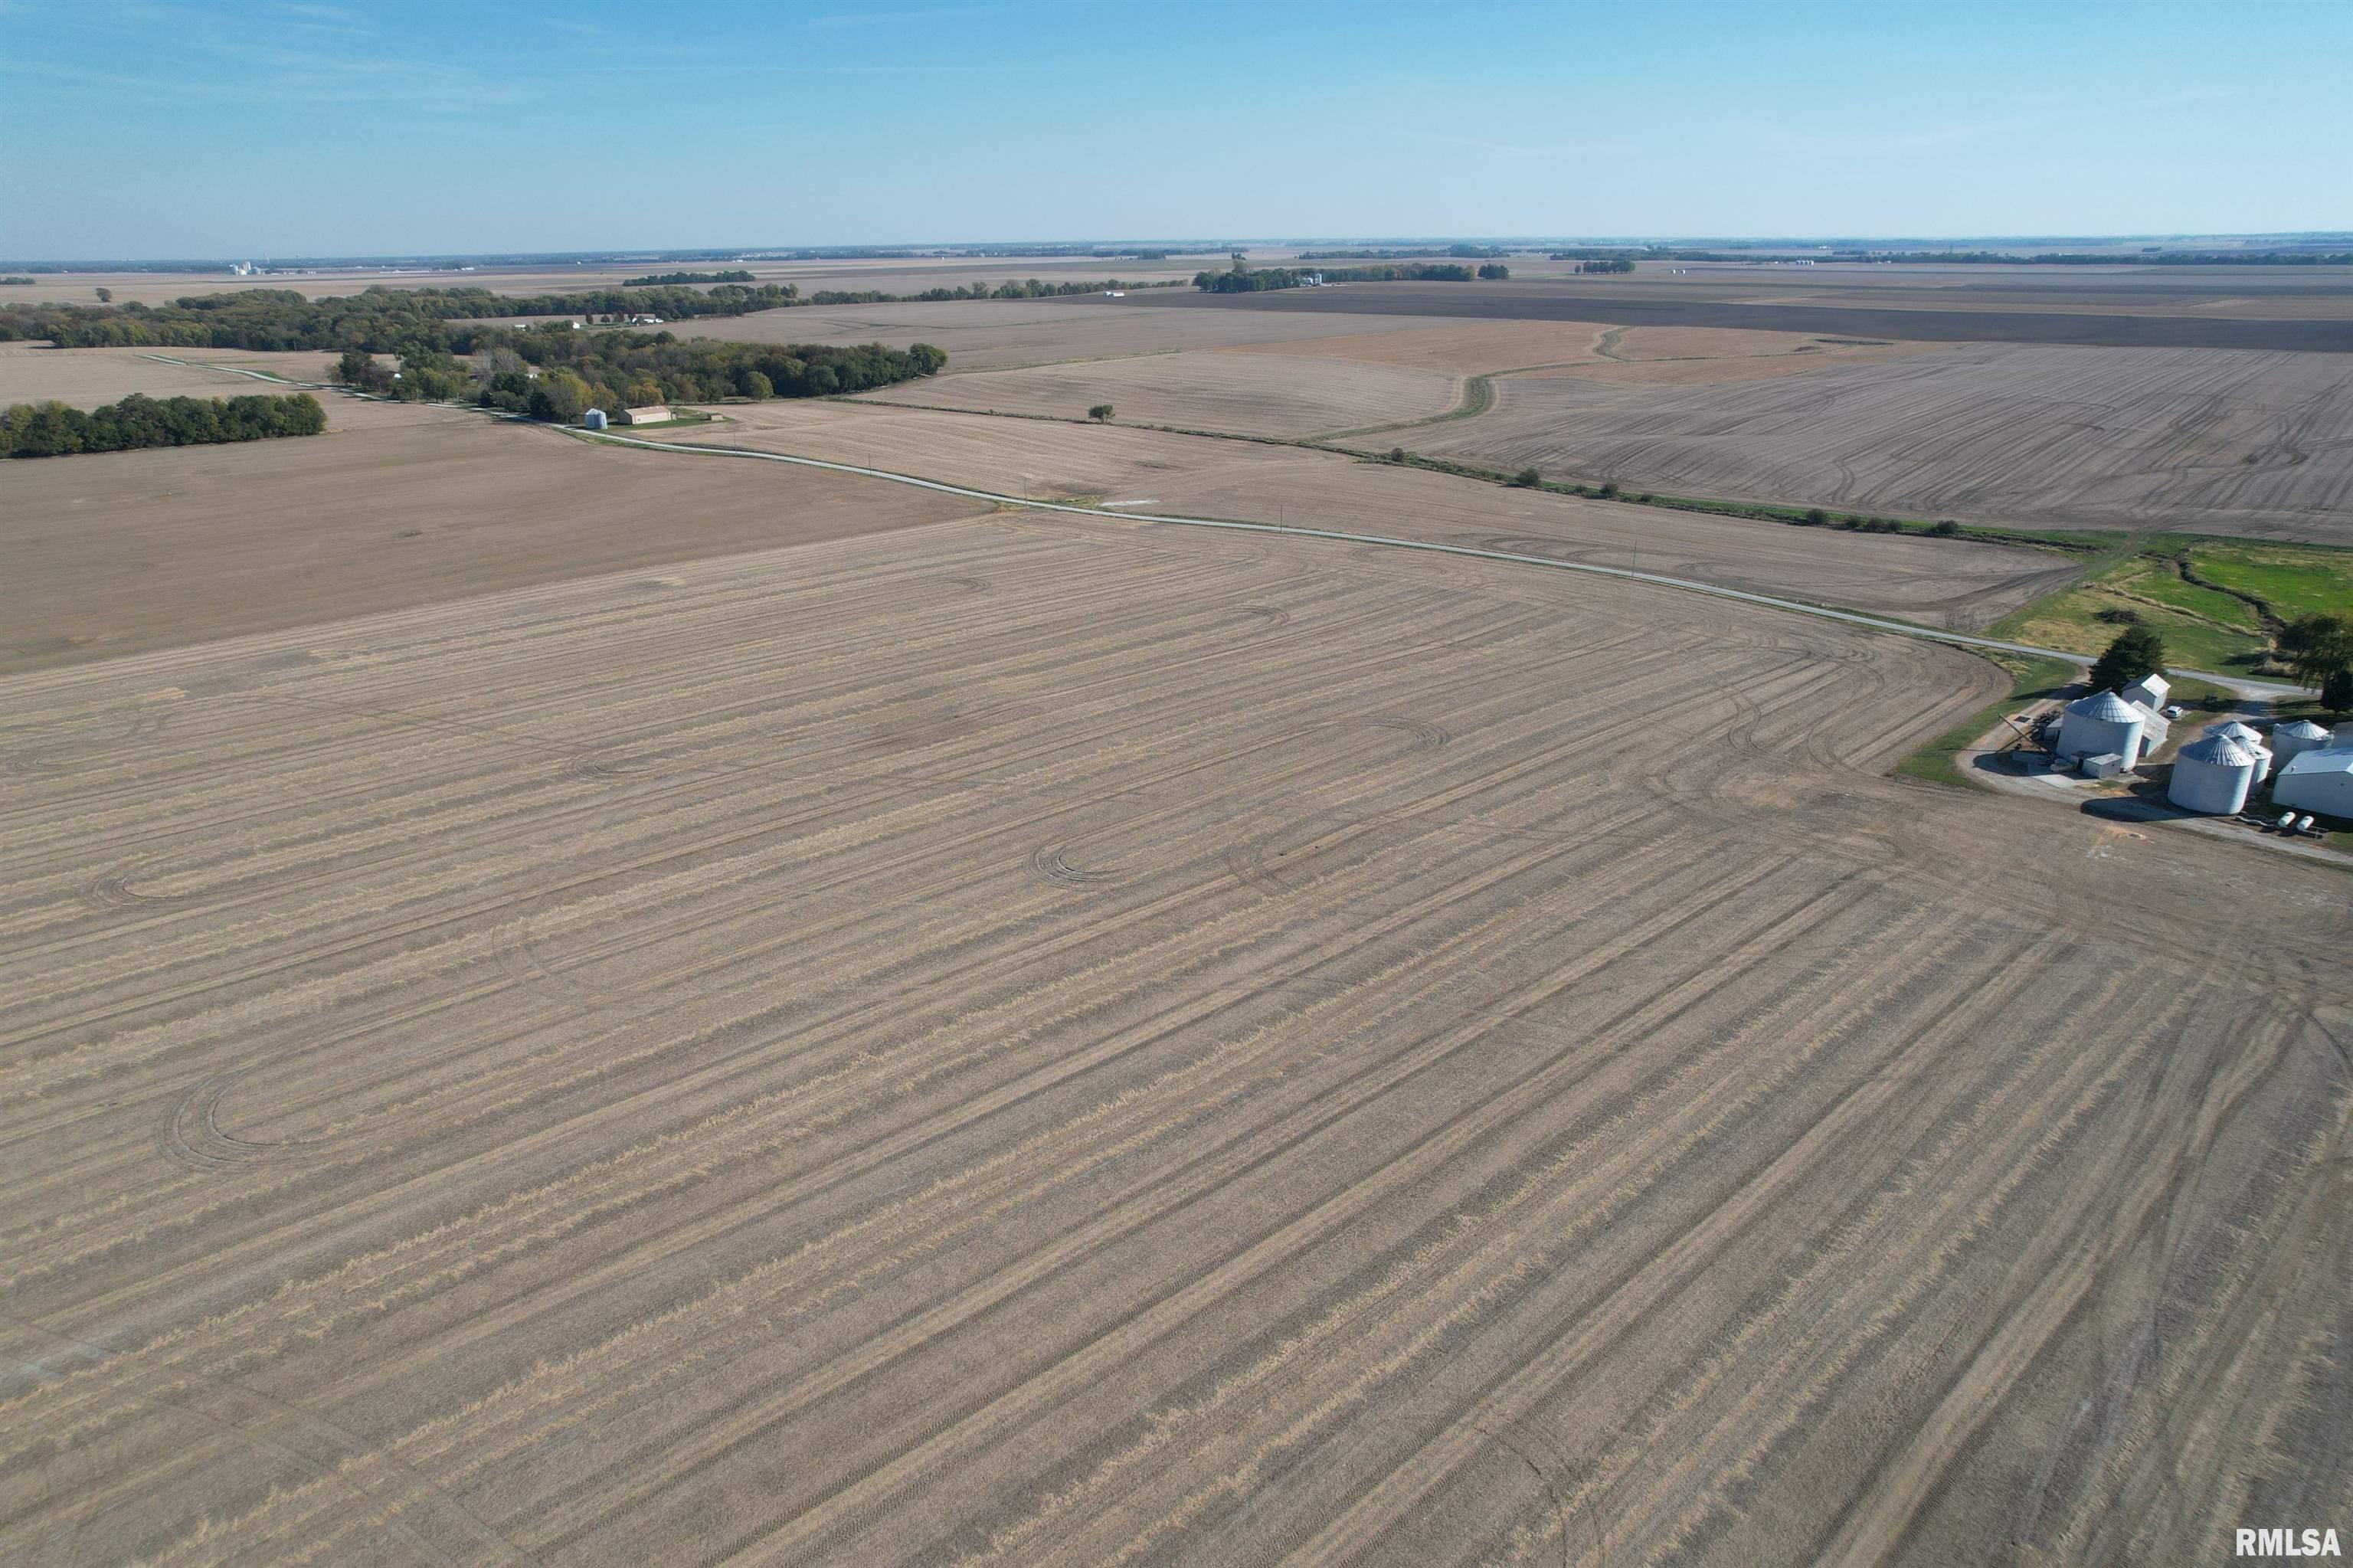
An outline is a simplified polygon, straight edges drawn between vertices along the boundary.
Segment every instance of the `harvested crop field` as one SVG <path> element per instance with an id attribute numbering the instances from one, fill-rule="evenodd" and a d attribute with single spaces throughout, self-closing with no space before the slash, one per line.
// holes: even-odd
<path id="1" fill-rule="evenodd" d="M 1885 363 L 1728 386 L 1630 387 L 1572 376 L 1502 380 L 1491 412 L 1415 433 L 1414 450 L 1503 469 L 1535 464 L 1549 477 L 1609 478 L 1678 493 L 1899 512 L 1909 515 L 2059 527 L 2153 527 L 2353 544 L 2353 357 L 1975 344 Z"/>
<path id="2" fill-rule="evenodd" d="M 269 390 L 252 380 L 156 360 L 132 349 L 57 350 L 15 343 L 0 344 L 0 406 L 54 400 L 86 409 L 114 402 L 127 396 L 220 397 Z"/>
<path id="3" fill-rule="evenodd" d="M 1226 347 L 1233 344 L 1364 334 L 1370 330 L 1364 321 L 1214 312 L 1139 311 L 1127 308 L 1139 295 L 1118 302 L 1086 297 L 1022 302 L 977 302 L 787 308 L 739 317 L 696 320 L 670 328 L 683 337 L 712 337 L 751 342 L 851 344 L 879 342 L 896 348 L 928 341 L 949 354 L 949 373 L 1011 368 L 1066 361 Z M 1408 319 L 1396 323 L 1401 328 L 1430 324 Z"/>
<path id="4" fill-rule="evenodd" d="M 2005 797 L 1925 793 L 1876 772 L 2002 687 L 1992 669 L 1953 652 L 1678 595 L 1494 566 L 1440 582 L 1401 553 L 1010 515 L 608 577 L 0 681 L 9 719 L 0 1067 L 9 1370 L 0 1376 L 0 1556 L 11 1561 L 1556 1563 L 1975 1562 L 2020 1555 L 2214 1559 L 2235 1525 L 2348 1495 L 2348 1079 L 2342 960 L 2353 933 L 2340 876 L 2182 834 L 2164 842 Z"/>
<path id="5" fill-rule="evenodd" d="M 1717 328 L 1604 328 L 1583 323 L 1464 322 L 1451 325 L 1243 345 L 1227 351 L 1236 355 L 1338 358 L 1472 373 L 1510 371 L 1531 376 L 1570 375 L 1605 380 L 1682 384 L 1752 379 L 1804 372 L 1836 363 L 1872 362 L 1930 351 L 1940 345 L 1824 338 L 1820 335 L 1751 332 Z"/>
<path id="6" fill-rule="evenodd" d="M 1725 299 L 1717 291 L 1644 284 L 1638 288 L 1593 287 L 1567 279 L 1468 284 L 1397 282 L 1219 295 L 1172 289 L 1133 295 L 1116 305 L 1134 310 L 1170 309 L 1238 314 L 1356 318 L 1356 331 L 1371 330 L 1366 319 L 1406 317 L 1533 320 L 1657 326 L 1725 328 L 1926 342 L 1972 342 L 2353 354 L 2353 315 L 2345 284 L 2318 285 L 2299 314 L 2197 313 L 2163 302 L 2143 311 L 2127 299 L 2111 306 L 2073 308 L 2064 297 L 2005 300 L 1860 294 L 1848 300 L 1807 292 Z"/>
<path id="7" fill-rule="evenodd" d="M 866 400 L 1071 418 L 1083 417 L 1094 403 L 1112 403 L 1122 421 L 1161 424 L 1247 434 L 1294 436 L 1427 418 L 1453 407 L 1462 395 L 1461 378 L 1441 372 L 1331 358 L 1300 358 L 1190 352 L 935 377 L 866 395 Z"/>
<path id="8" fill-rule="evenodd" d="M 1097 502 L 1108 507 L 1334 529 L 1642 569 L 1947 625 L 1980 627 L 2073 577 L 2074 566 L 2048 553 L 1951 541 L 1821 531 L 1597 502 L 1475 483 L 1417 470 L 1370 465 L 1335 454 L 1157 432 L 806 400 L 726 408 L 727 419 L 664 437 L 673 444 L 733 446 L 884 469 L 1009 495 Z M 1430 559 L 1424 569 L 1436 577 L 1479 568 Z"/>
<path id="9" fill-rule="evenodd" d="M 311 438 L 0 462 L 0 556 L 6 559 L 7 591 L 0 594 L 0 671 L 26 669 L 301 625 L 518 586 L 970 515 L 978 505 L 903 487 L 770 465 L 673 462 L 450 409 L 329 398 L 330 433 Z"/>

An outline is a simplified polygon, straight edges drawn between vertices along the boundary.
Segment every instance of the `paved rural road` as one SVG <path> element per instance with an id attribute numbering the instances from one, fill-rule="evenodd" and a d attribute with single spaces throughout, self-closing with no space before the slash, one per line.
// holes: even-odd
<path id="1" fill-rule="evenodd" d="M 1008 495 L 881 470 L 754 450 L 648 440 L 618 435 L 566 431 L 584 439 L 653 450 L 688 452 L 773 461 L 887 481 L 949 494 L 1038 510 L 1117 520 L 1302 536 L 1530 566 L 1649 583 L 1949 644 L 2051 658 L 2087 668 L 2094 661 L 2087 656 L 2031 645 L 1978 637 L 1732 588 L 1689 578 L 1548 557 L 1394 537 L 1253 522 L 1218 520 L 1103 508 Z M 2176 673 L 2237 691 L 2242 695 L 2272 697 L 2308 695 L 2301 687 L 2181 669 Z"/>
<path id="2" fill-rule="evenodd" d="M 2088 668 L 2094 661 L 2090 657 L 2037 646 L 1977 637 L 1739 590 L 1672 576 L 1459 546 L 1261 523 L 1214 520 L 1045 502 L 951 484 L 888 471 L 752 450 L 652 441 L 606 433 L 595 436 L 566 430 L 582 438 L 651 450 L 695 452 L 772 461 L 883 480 L 942 493 L 1033 509 L 1113 519 L 1305 536 L 1526 565 L 1651 583 L 1951 644 L 2046 657 Z M 2313 694 L 2295 685 L 2192 670 L 2177 670 L 2171 673 L 2207 682 L 2251 698 L 2293 698 Z M 149 354 L 143 357 L 173 364 L 220 370 L 280 385 L 349 391 L 322 384 L 295 382 L 262 373 Z"/>

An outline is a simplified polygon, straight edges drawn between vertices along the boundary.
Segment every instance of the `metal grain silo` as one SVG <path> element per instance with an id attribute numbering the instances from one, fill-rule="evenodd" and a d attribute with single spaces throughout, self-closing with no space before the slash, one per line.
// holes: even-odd
<path id="1" fill-rule="evenodd" d="M 2253 756 L 2256 765 L 2255 779 L 2258 784 L 2269 776 L 2274 758 L 2260 732 L 2240 721 L 2226 721 L 2208 727 L 2204 735 L 2210 738 L 2221 737 L 2231 740 Z"/>
<path id="2" fill-rule="evenodd" d="M 2179 808 L 2206 814 L 2232 815 L 2242 810 L 2256 778 L 2257 759 L 2253 751 L 2227 735 L 2212 734 L 2182 748 L 2176 757 L 2168 788 L 2168 800 Z"/>
<path id="3" fill-rule="evenodd" d="M 2063 760 L 2113 752 L 2122 757 L 2125 768 L 2133 768 L 2140 757 L 2144 719 L 2139 710 L 2113 692 L 2094 693 L 2067 705 L 2063 709 L 2057 755 Z"/>
<path id="4" fill-rule="evenodd" d="M 2330 743 L 2330 731 L 2309 720 L 2296 720 L 2275 725 L 2272 732 L 2270 744 L 2276 764 L 2283 768 L 2301 752 L 2325 747 Z"/>

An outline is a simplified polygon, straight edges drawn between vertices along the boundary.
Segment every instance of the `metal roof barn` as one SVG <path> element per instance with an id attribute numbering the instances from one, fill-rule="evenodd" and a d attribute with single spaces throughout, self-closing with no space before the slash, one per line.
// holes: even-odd
<path id="1" fill-rule="evenodd" d="M 2063 759 L 2114 752 L 2122 758 L 2124 767 L 2129 770 L 2140 758 L 2145 721 L 2142 712 L 2113 692 L 2102 692 L 2084 696 L 2064 706 L 2057 754 Z"/>
<path id="2" fill-rule="evenodd" d="M 2242 811 L 2256 778 L 2257 758 L 2253 751 L 2228 736 L 2211 735 L 2182 748 L 2176 758 L 2168 788 L 2168 800 L 2181 809 L 2208 814 L 2229 815 Z"/>
<path id="3" fill-rule="evenodd" d="M 2282 807 L 2353 820 L 2353 746 L 2334 746 L 2303 752 L 2282 768 L 2273 786 L 2273 800 Z"/>

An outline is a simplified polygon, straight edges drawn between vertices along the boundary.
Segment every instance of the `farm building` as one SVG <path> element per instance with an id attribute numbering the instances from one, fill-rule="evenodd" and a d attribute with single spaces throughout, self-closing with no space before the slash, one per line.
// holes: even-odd
<path id="1" fill-rule="evenodd" d="M 2272 787 L 2273 800 L 2282 807 L 2353 820 L 2353 746 L 2334 745 L 2300 753 L 2279 772 Z"/>
<path id="2" fill-rule="evenodd" d="M 2111 753 L 2121 757 L 2123 768 L 2131 769 L 2141 755 L 2145 721 L 2144 712 L 2112 691 L 2092 694 L 2067 705 L 2063 709 L 2057 756 L 2064 760 Z"/>
<path id="3" fill-rule="evenodd" d="M 2282 767 L 2302 752 L 2325 747 L 2329 744 L 2329 731 L 2308 720 L 2298 720 L 2276 725 L 2273 730 L 2270 744 L 2276 763 Z"/>
<path id="4" fill-rule="evenodd" d="M 2257 776 L 2257 758 L 2253 750 L 2225 735 L 2211 734 L 2182 748 L 2175 761 L 2168 788 L 2168 800 L 2179 808 L 2207 814 L 2230 815 L 2242 811 Z"/>
<path id="5" fill-rule="evenodd" d="M 582 428 L 593 430 L 602 430 L 607 429 L 608 419 L 606 411 L 598 408 L 591 408 L 584 412 L 582 418 Z"/>
<path id="6" fill-rule="evenodd" d="M 638 425 L 666 422 L 673 417 L 668 406 L 657 406 L 629 408 L 619 410 L 616 417 L 617 422 L 624 425 Z"/>
<path id="7" fill-rule="evenodd" d="M 2162 710 L 2169 694 L 2169 683 L 2161 674 L 2152 673 L 2120 689 L 2119 694 L 2126 701 L 2152 710 Z"/>

